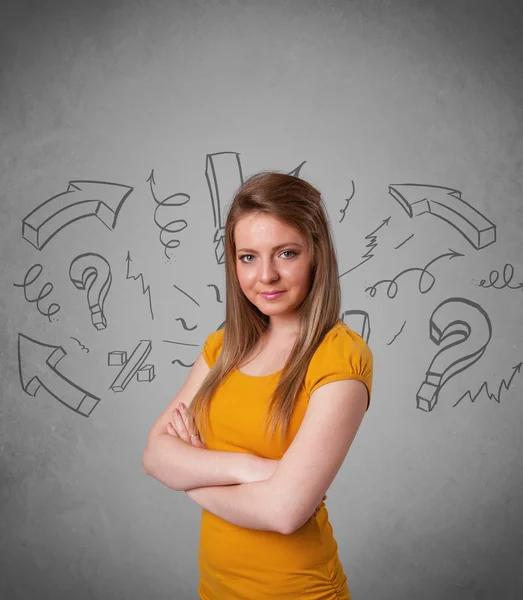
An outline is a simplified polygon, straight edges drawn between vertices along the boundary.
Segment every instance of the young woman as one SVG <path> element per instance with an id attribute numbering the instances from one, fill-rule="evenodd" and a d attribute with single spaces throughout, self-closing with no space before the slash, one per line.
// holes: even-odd
<path id="1" fill-rule="evenodd" d="M 226 316 L 225 327 L 210 334 L 179 393 L 152 427 L 143 458 L 144 471 L 174 490 L 183 491 L 203 508 L 198 555 L 200 574 L 199 593 L 201 600 L 350 600 L 350 594 L 325 504 L 326 492 L 341 467 L 370 402 L 373 373 L 373 354 L 363 339 L 340 320 L 340 290 L 336 254 L 325 207 L 319 191 L 301 178 L 274 172 L 264 172 L 250 177 L 237 191 L 228 212 L 225 235 Z"/>

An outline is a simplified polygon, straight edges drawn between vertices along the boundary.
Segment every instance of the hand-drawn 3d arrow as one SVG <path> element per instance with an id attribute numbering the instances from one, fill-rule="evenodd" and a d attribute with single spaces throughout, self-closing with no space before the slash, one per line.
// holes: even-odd
<path id="1" fill-rule="evenodd" d="M 460 190 L 433 185 L 420 185 L 411 183 L 389 185 L 389 194 L 398 202 L 411 218 L 426 213 L 437 216 L 459 231 L 477 250 L 490 245 L 496 241 L 496 226 L 481 213 L 462 199 Z"/>
<path id="2" fill-rule="evenodd" d="M 134 188 L 126 185 L 108 182 L 84 180 L 70 181 L 66 191 L 56 195 L 44 202 L 22 219 L 22 237 L 34 246 L 40 250 L 62 229 L 76 220 L 87 217 L 95 216 L 110 229 L 114 229 L 120 209 L 127 198 Z"/>
<path id="3" fill-rule="evenodd" d="M 19 373 L 21 385 L 24 391 L 34 397 L 41 386 L 57 400 L 78 414 L 88 417 L 97 405 L 100 399 L 81 388 L 57 370 L 57 364 L 67 354 L 63 347 L 42 343 L 19 332 L 18 341 L 18 351 Z M 33 355 L 37 354 L 36 361 Z"/>

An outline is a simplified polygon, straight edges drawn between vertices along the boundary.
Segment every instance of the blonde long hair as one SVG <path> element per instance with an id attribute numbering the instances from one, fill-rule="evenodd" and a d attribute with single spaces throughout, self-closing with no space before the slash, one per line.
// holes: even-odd
<path id="1" fill-rule="evenodd" d="M 267 214 L 297 229 L 305 238 L 312 252 L 312 275 L 309 293 L 299 307 L 300 323 L 299 333 L 282 372 L 266 415 L 266 425 L 269 436 L 273 435 L 278 427 L 281 440 L 286 435 L 298 392 L 303 384 L 310 360 L 326 334 L 339 320 L 341 299 L 336 252 L 325 205 L 319 191 L 303 179 L 283 173 L 263 171 L 248 178 L 237 191 L 228 210 L 225 229 L 226 315 L 222 350 L 191 404 L 190 410 L 204 438 L 209 416 L 211 400 L 218 387 L 252 350 L 269 325 L 269 318 L 247 299 L 240 286 L 236 273 L 236 250 L 234 238 L 235 227 L 240 219 L 253 213 Z"/>

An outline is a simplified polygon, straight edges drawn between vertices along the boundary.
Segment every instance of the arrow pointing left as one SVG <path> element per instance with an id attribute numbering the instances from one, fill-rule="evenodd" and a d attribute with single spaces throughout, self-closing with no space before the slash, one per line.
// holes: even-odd
<path id="1" fill-rule="evenodd" d="M 100 399 L 81 388 L 58 371 L 57 364 L 67 354 L 62 347 L 43 343 L 19 333 L 18 342 L 18 353 L 20 381 L 24 391 L 30 395 L 35 396 L 38 390 L 42 387 L 57 400 L 78 414 L 88 417 L 96 406 Z"/>
<path id="2" fill-rule="evenodd" d="M 68 190 L 52 197 L 43 203 L 22 219 L 22 235 L 27 241 L 40 250 L 63 228 L 76 220 L 87 217 L 95 216 L 110 229 L 114 229 L 120 209 L 127 198 L 134 188 L 125 185 L 107 182 L 83 180 L 69 181 Z"/>

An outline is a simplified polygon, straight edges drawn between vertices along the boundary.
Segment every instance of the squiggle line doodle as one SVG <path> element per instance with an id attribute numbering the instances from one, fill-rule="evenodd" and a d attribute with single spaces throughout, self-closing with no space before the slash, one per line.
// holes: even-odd
<path id="1" fill-rule="evenodd" d="M 191 300 L 198 306 L 200 306 L 200 304 L 193 298 L 183 290 L 174 284 L 173 283 L 173 287 L 174 287 L 179 291 L 182 293 Z"/>
<path id="2" fill-rule="evenodd" d="M 145 287 L 143 277 L 141 273 L 137 276 L 129 275 L 129 269 L 131 260 L 130 255 L 129 250 L 126 259 L 127 263 L 127 267 L 126 280 L 131 278 L 135 280 L 141 279 L 142 287 L 142 294 L 148 293 L 149 301 L 149 305 L 151 317 L 154 320 L 150 290 L 150 286 Z"/>
<path id="3" fill-rule="evenodd" d="M 499 272 L 496 270 L 492 270 L 489 275 L 489 285 L 485 285 L 487 280 L 483 279 L 478 283 L 479 287 L 488 288 L 493 287 L 496 289 L 502 289 L 508 287 L 515 290 L 518 289 L 523 289 L 523 282 L 521 282 L 515 286 L 511 286 L 510 283 L 512 281 L 514 274 L 514 268 L 512 264 L 506 263 L 503 270 L 503 277 L 504 285 L 496 286 L 496 284 L 499 278 Z"/>
<path id="4" fill-rule="evenodd" d="M 414 237 L 414 234 L 413 234 L 408 237 L 402 242 L 397 246 L 393 248 L 395 249 L 399 249 L 402 246 L 408 241 Z"/>
<path id="5" fill-rule="evenodd" d="M 36 306 L 41 315 L 48 317 L 49 322 L 51 322 L 50 317 L 60 311 L 60 306 L 56 303 L 51 303 L 48 308 L 47 312 L 40 309 L 40 301 L 51 293 L 53 289 L 53 285 L 49 282 L 46 282 L 39 292 L 37 298 L 29 298 L 26 292 L 26 288 L 32 284 L 40 275 L 43 269 L 42 265 L 37 263 L 30 268 L 26 273 L 22 284 L 13 283 L 13 286 L 23 288 L 25 300 L 31 303 L 36 302 Z M 36 268 L 40 269 L 33 278 L 34 279 L 28 280 L 30 273 Z"/>
<path id="6" fill-rule="evenodd" d="M 464 398 L 468 395 L 472 404 L 482 391 L 484 389 L 486 393 L 492 401 L 493 398 L 499 405 L 500 401 L 501 391 L 503 387 L 508 391 L 515 376 L 520 373 L 523 361 L 512 367 L 513 372 L 508 381 L 508 383 L 504 378 L 500 383 L 497 394 L 491 393 L 489 392 L 486 380 L 479 389 L 477 393 L 472 397 L 470 390 L 467 391 L 454 405 L 454 407 Z"/>
<path id="7" fill-rule="evenodd" d="M 347 210 L 349 206 L 350 202 L 354 196 L 355 192 L 355 185 L 353 180 L 351 181 L 352 185 L 352 192 L 349 198 L 345 199 L 346 204 L 344 208 L 340 209 L 340 213 L 342 213 L 342 216 L 339 222 L 340 223 L 342 222 L 345 216 Z"/>
<path id="8" fill-rule="evenodd" d="M 70 336 L 70 339 L 72 339 L 78 342 L 78 343 L 81 347 L 82 350 L 86 349 L 86 353 L 89 353 L 89 348 L 81 343 L 77 338 Z"/>
<path id="9" fill-rule="evenodd" d="M 192 327 L 188 327 L 185 320 L 181 317 L 179 318 L 174 319 L 181 322 L 182 326 L 185 330 L 192 331 L 197 328 L 197 325 L 196 325 Z"/>
<path id="10" fill-rule="evenodd" d="M 179 364 L 184 367 L 192 367 L 194 364 L 194 362 L 189 364 L 186 364 L 182 362 L 182 361 L 178 359 L 173 359 L 175 360 L 171 361 L 171 364 Z"/>
<path id="11" fill-rule="evenodd" d="M 216 295 L 216 300 L 218 303 L 222 303 L 219 287 L 214 284 L 207 284 L 207 287 L 211 287 L 214 288 Z"/>
<path id="12" fill-rule="evenodd" d="M 179 239 L 171 238 L 164 242 L 164 233 L 176 234 L 184 230 L 188 225 L 186 220 L 180 219 L 169 221 L 166 225 L 162 225 L 157 219 L 157 213 L 161 207 L 177 207 L 185 205 L 190 199 L 190 195 L 183 193 L 177 193 L 170 195 L 160 202 L 156 197 L 153 186 L 156 185 L 154 177 L 154 168 L 147 180 L 150 185 L 151 194 L 157 205 L 154 212 L 154 222 L 161 229 L 159 239 L 165 249 L 164 254 L 168 259 L 171 258 L 167 253 L 168 249 L 176 248 L 181 244 Z M 182 200 L 174 200 L 180 198 Z"/>
<path id="13" fill-rule="evenodd" d="M 369 240 L 369 242 L 366 246 L 370 250 L 361 257 L 365 259 L 350 269 L 339 275 L 339 278 L 347 274 L 366 263 L 369 260 L 375 256 L 371 253 L 378 244 L 376 241 L 377 239 L 376 233 L 384 226 L 389 224 L 391 218 L 390 216 L 385 219 L 382 222 L 375 230 L 365 236 L 365 239 Z"/>
<path id="14" fill-rule="evenodd" d="M 434 276 L 427 270 L 429 266 L 438 260 L 449 255 L 449 260 L 464 255 L 449 248 L 449 253 L 442 254 L 429 262 L 422 268 L 410 268 L 401 272 L 392 280 L 381 280 L 372 286 L 365 289 L 365 291 L 370 291 L 371 298 L 375 296 L 377 292 L 377 286 L 383 283 L 389 283 L 387 291 L 387 296 L 390 298 L 394 298 L 399 290 L 398 285 L 394 282 L 404 274 L 412 271 L 421 271 L 421 272 L 418 282 L 418 289 L 423 294 L 427 293 L 434 286 L 435 280 Z M 428 278 L 430 276 L 430 283 L 423 290 L 423 280 Z"/>
<path id="15" fill-rule="evenodd" d="M 395 335 L 391 341 L 387 343 L 387 345 L 391 345 L 402 332 L 407 321 L 405 320 L 399 332 Z"/>

